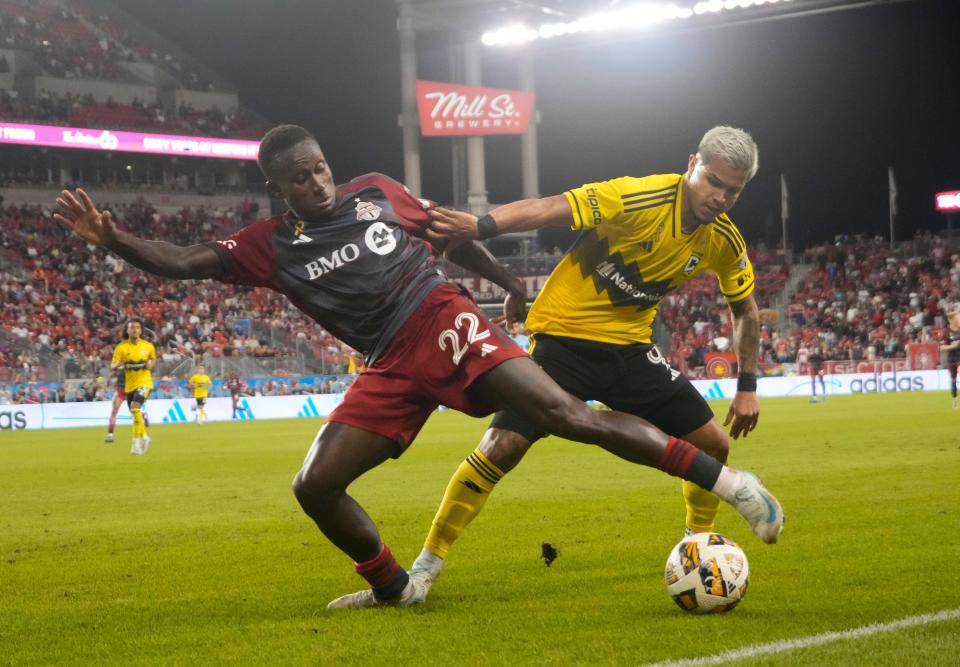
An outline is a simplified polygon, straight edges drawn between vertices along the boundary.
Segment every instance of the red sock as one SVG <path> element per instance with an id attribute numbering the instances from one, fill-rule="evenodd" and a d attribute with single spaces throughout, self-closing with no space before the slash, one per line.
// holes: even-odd
<path id="1" fill-rule="evenodd" d="M 399 596 L 406 586 L 409 578 L 407 572 L 400 567 L 388 546 L 384 544 L 379 554 L 374 558 L 362 563 L 355 563 L 356 572 L 367 580 L 377 598 L 382 600 L 395 598 Z"/>
<path id="2" fill-rule="evenodd" d="M 723 467 L 720 462 L 687 442 L 671 436 L 665 448 L 660 457 L 657 468 L 669 474 L 693 482 L 706 489 L 712 489 L 718 478 Z"/>

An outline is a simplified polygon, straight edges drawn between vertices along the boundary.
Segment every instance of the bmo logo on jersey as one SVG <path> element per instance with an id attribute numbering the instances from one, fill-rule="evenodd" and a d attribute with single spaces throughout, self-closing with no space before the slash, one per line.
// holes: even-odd
<path id="1" fill-rule="evenodd" d="M 358 259 L 362 253 L 359 245 L 355 243 L 349 243 L 325 256 L 321 256 L 304 265 L 310 280 L 315 280 L 341 267 Z M 392 252 L 397 246 L 397 242 L 390 227 L 382 222 L 377 222 L 368 227 L 364 235 L 364 245 L 372 252 L 378 255 L 386 255 Z"/>

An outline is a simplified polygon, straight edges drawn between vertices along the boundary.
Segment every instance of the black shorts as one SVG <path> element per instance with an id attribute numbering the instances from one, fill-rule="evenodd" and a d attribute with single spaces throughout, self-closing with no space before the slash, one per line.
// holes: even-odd
<path id="1" fill-rule="evenodd" d="M 132 406 L 133 403 L 138 403 L 143 406 L 151 391 L 152 390 L 142 387 L 126 393 L 126 399 L 128 406 Z"/>
<path id="2" fill-rule="evenodd" d="M 205 404 L 206 400 L 207 399 L 203 397 L 194 398 L 198 407 L 203 407 Z"/>
<path id="3" fill-rule="evenodd" d="M 631 414 L 647 420 L 668 434 L 679 437 L 689 434 L 713 419 L 713 412 L 701 395 L 683 374 L 671 368 L 656 346 L 651 344 L 617 345 L 535 333 L 531 356 L 561 388 L 580 399 L 600 401 L 612 409 Z M 509 410 L 502 410 L 495 415 L 491 427 L 518 433 L 532 443 L 546 434 L 535 425 Z"/>

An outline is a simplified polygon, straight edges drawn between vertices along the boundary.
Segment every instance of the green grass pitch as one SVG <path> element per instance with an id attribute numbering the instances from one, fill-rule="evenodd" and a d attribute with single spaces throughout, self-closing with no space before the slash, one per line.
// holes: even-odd
<path id="1" fill-rule="evenodd" d="M 960 607 L 960 411 L 952 411 L 946 393 L 841 396 L 813 406 L 802 399 L 763 399 L 759 431 L 733 444 L 733 465 L 758 471 L 783 503 L 789 522 L 779 545 L 764 546 L 730 508 L 722 506 L 717 529 L 741 543 L 753 570 L 749 594 L 738 608 L 725 616 L 695 617 L 682 613 L 664 592 L 663 567 L 668 551 L 681 536 L 683 508 L 677 479 L 620 461 L 596 448 L 548 438 L 535 446 L 525 462 L 501 482 L 486 509 L 455 546 L 426 606 L 420 608 L 327 612 L 328 600 L 363 586 L 346 557 L 329 545 L 298 507 L 289 485 L 321 421 L 312 419 L 152 427 L 152 451 L 143 458 L 129 455 L 129 427 L 119 428 L 117 444 L 104 445 L 102 429 L 0 432 L 0 665 L 483 665 L 633 665 L 700 656 Z M 433 417 L 408 453 L 365 476 L 350 488 L 405 566 L 416 556 L 449 475 L 475 445 L 488 422 L 442 411 Z M 960 619 L 753 659 L 750 665 L 956 665 L 960 654 Z M 549 569 L 538 556 L 544 540 L 558 547 L 560 556 Z"/>

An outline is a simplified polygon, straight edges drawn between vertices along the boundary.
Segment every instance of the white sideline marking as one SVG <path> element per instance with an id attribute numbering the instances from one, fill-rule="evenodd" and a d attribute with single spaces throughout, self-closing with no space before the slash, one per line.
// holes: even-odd
<path id="1" fill-rule="evenodd" d="M 955 609 L 909 617 L 895 621 L 872 624 L 849 630 L 823 633 L 809 636 L 763 644 L 757 644 L 709 656 L 653 663 L 649 663 L 643 667 L 697 667 L 705 665 L 716 665 L 731 661 L 790 651 L 848 639 L 856 639 L 876 634 L 890 632 L 906 628 L 934 623 L 960 618 L 960 607 Z"/>

